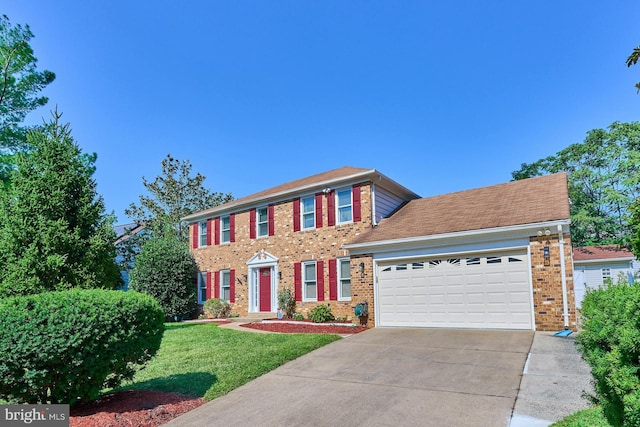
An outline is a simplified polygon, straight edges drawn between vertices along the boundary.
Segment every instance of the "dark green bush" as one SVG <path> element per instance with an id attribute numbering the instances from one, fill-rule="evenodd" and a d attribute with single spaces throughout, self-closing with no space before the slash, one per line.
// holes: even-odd
<path id="1" fill-rule="evenodd" d="M 197 270 L 195 261 L 186 244 L 169 234 L 167 236 L 155 235 L 145 242 L 135 260 L 134 267 L 130 273 L 129 289 L 151 295 L 157 300 L 164 311 L 167 320 L 175 321 L 190 317 L 195 311 L 197 306 L 197 291 L 195 282 Z"/>
<path id="2" fill-rule="evenodd" d="M 99 290 L 72 290 L 0 299 L 0 398 L 17 403 L 68 403 L 72 405 L 97 398 L 102 389 L 117 386 L 124 380 L 131 379 L 136 371 L 155 355 L 160 345 L 164 328 L 164 315 L 158 303 L 149 296 L 134 292 Z"/>
<path id="3" fill-rule="evenodd" d="M 227 318 L 231 311 L 231 306 L 227 301 L 216 298 L 213 298 L 208 300 L 204 303 L 203 310 L 205 314 L 209 317 L 214 318 Z"/>
<path id="4" fill-rule="evenodd" d="M 316 323 L 328 322 L 334 320 L 334 316 L 328 306 L 320 304 L 312 309 L 309 315 L 309 319 Z"/>
<path id="5" fill-rule="evenodd" d="M 593 400 L 602 405 L 603 411 L 609 423 L 615 426 L 640 426 L 640 284 L 619 283 L 603 289 L 589 292 L 585 297 L 582 304 L 583 330 L 577 337 L 577 344 L 584 360 L 590 365 L 596 395 Z"/>

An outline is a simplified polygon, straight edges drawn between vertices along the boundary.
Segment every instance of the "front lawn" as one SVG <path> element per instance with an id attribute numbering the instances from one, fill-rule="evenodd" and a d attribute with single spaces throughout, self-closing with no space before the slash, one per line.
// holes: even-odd
<path id="1" fill-rule="evenodd" d="M 550 427 L 609 427 L 610 425 L 605 418 L 601 407 L 598 406 L 579 411 L 551 425 Z"/>
<path id="2" fill-rule="evenodd" d="M 149 390 L 180 393 L 212 400 L 268 372 L 285 363 L 309 352 L 339 339 L 337 335 L 305 334 L 263 334 L 223 329 L 212 323 L 200 324 L 183 324 L 167 324 L 161 346 L 155 358 L 149 362 L 146 368 L 136 374 L 133 381 L 120 389 Z"/>

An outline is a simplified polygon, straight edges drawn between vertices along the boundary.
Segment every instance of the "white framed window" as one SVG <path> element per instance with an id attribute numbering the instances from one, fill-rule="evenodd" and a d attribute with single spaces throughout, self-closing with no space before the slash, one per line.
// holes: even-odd
<path id="1" fill-rule="evenodd" d="M 268 236 L 268 208 L 259 208 L 256 210 L 257 214 L 256 223 L 256 235 L 259 237 L 263 237 Z"/>
<path id="2" fill-rule="evenodd" d="M 338 259 L 338 300 L 351 300 L 351 291 L 350 268 L 350 260 L 347 258 L 343 259 Z"/>
<path id="3" fill-rule="evenodd" d="M 198 272 L 197 276 L 198 298 L 198 302 L 199 304 L 203 304 L 206 300 L 206 272 Z"/>
<path id="4" fill-rule="evenodd" d="M 303 297 L 303 301 L 317 301 L 317 291 L 316 268 L 316 262 L 306 262 L 302 264 L 302 279 Z"/>
<path id="5" fill-rule="evenodd" d="M 301 217 L 302 229 L 308 229 L 315 228 L 315 197 L 309 197 L 301 199 Z"/>
<path id="6" fill-rule="evenodd" d="M 230 242 L 230 218 L 229 216 L 225 216 L 220 218 L 220 242 L 222 243 L 226 243 Z"/>
<path id="7" fill-rule="evenodd" d="M 206 220 L 198 223 L 199 235 L 199 247 L 203 247 L 207 245 L 207 222 Z"/>
<path id="8" fill-rule="evenodd" d="M 611 272 L 610 268 L 602 268 L 602 277 L 603 281 L 610 280 L 611 278 Z"/>
<path id="9" fill-rule="evenodd" d="M 337 190 L 336 193 L 337 217 L 337 223 L 343 223 L 352 222 L 353 218 L 352 207 L 352 188 L 347 188 L 345 189 Z"/>
<path id="10" fill-rule="evenodd" d="M 220 299 L 229 302 L 230 300 L 230 270 L 221 270 L 220 273 Z"/>

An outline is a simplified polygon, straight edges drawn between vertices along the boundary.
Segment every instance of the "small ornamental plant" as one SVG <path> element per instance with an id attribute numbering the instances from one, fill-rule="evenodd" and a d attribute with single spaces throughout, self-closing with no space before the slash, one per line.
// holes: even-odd
<path id="1" fill-rule="evenodd" d="M 220 319 L 229 317 L 231 310 L 231 306 L 227 301 L 217 298 L 213 298 L 208 300 L 204 303 L 203 310 L 205 314 L 208 318 Z"/>
<path id="2" fill-rule="evenodd" d="M 282 288 L 278 293 L 278 307 L 286 318 L 292 318 L 295 311 L 296 305 L 295 297 L 293 293 L 290 288 Z"/>
<path id="3" fill-rule="evenodd" d="M 317 323 L 322 323 L 332 321 L 334 320 L 334 316 L 328 306 L 320 304 L 313 308 L 309 314 L 309 318 L 312 322 Z"/>

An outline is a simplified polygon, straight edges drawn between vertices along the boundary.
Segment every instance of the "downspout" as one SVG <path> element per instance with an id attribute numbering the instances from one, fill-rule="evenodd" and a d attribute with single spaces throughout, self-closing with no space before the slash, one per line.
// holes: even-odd
<path id="1" fill-rule="evenodd" d="M 563 234 L 562 225 L 558 225 L 559 247 L 560 258 L 561 274 L 562 292 L 563 304 L 563 308 L 564 326 L 565 330 L 569 329 L 569 316 L 568 309 L 567 292 L 566 281 L 565 262 L 564 241 Z"/>

